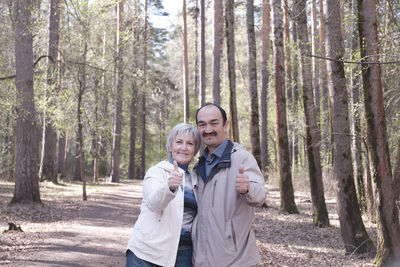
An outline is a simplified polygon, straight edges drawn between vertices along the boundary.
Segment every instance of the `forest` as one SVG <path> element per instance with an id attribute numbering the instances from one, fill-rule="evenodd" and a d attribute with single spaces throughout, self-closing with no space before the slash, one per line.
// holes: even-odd
<path id="1" fill-rule="evenodd" d="M 297 179 L 306 182 L 310 194 L 312 223 L 317 229 L 331 226 L 325 197 L 328 190 L 335 193 L 344 254 L 372 254 L 375 266 L 398 266 L 400 259 L 400 76 L 400 2 L 391 0 L 192 0 L 172 1 L 177 14 L 169 14 L 161 0 L 0 0 L 0 180 L 13 184 L 12 204 L 41 203 L 41 184 L 50 182 L 56 185 L 73 181 L 82 185 L 82 200 L 88 200 L 87 187 L 105 181 L 118 184 L 126 181 L 143 179 L 146 170 L 159 161 L 167 158 L 165 139 L 170 129 L 179 122 L 195 123 L 196 110 L 205 103 L 211 102 L 220 105 L 227 111 L 230 124 L 228 138 L 245 146 L 255 157 L 264 175 L 266 184 L 275 180 L 279 186 L 280 212 L 286 214 L 299 214 L 295 199 Z M 365 220 L 376 224 L 377 240 L 370 236 L 365 226 Z"/>

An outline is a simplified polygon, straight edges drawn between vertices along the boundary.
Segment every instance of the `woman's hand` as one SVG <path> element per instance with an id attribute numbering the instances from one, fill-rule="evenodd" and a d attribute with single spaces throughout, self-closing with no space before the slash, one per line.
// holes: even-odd
<path id="1" fill-rule="evenodd" d="M 170 174 L 169 178 L 168 179 L 168 184 L 169 188 L 171 191 L 175 191 L 179 186 L 182 182 L 182 175 L 179 171 L 177 161 L 174 160 L 173 165 L 174 163 L 174 169 Z"/>

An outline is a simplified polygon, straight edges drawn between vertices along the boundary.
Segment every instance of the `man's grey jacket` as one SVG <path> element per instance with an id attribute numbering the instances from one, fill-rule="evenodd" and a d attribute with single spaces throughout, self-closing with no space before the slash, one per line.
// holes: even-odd
<path id="1" fill-rule="evenodd" d="M 194 168 L 194 172 L 199 176 L 197 192 L 198 200 L 198 214 L 195 232 L 193 236 L 194 248 L 193 261 L 195 267 L 210 267 L 237 266 L 243 267 L 255 265 L 260 263 L 260 257 L 256 243 L 256 240 L 251 226 L 253 222 L 255 210 L 255 206 L 262 205 L 266 196 L 265 189 L 264 179 L 254 157 L 239 144 L 228 141 L 228 144 L 219 162 L 215 167 L 217 171 L 211 169 L 209 180 L 205 179 L 205 157 L 201 157 Z M 244 166 L 244 174 L 248 175 L 250 179 L 248 193 L 244 194 L 240 194 L 236 189 L 236 178 L 239 173 L 240 164 Z"/>

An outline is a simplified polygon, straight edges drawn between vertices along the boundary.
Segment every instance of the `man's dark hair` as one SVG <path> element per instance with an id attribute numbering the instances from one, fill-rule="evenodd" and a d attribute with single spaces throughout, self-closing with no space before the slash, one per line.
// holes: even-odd
<path id="1" fill-rule="evenodd" d="M 207 106 L 213 106 L 217 107 L 220 111 L 223 119 L 223 124 L 224 126 L 227 120 L 227 116 L 226 113 L 224 109 L 218 105 L 213 103 L 207 103 L 205 104 L 199 108 L 196 112 L 196 125 L 198 125 L 198 118 L 197 120 L 198 113 L 201 109 Z"/>

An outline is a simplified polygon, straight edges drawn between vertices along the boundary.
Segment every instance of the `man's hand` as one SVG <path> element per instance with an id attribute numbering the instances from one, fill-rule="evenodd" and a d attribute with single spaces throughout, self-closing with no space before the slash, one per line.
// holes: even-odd
<path id="1" fill-rule="evenodd" d="M 174 160 L 173 165 L 174 163 L 174 169 L 170 174 L 169 178 L 168 179 L 168 184 L 169 188 L 171 191 L 175 191 L 179 186 L 182 182 L 182 174 L 179 172 L 178 167 L 177 161 Z"/>
<path id="2" fill-rule="evenodd" d="M 240 165 L 239 169 L 239 173 L 236 178 L 236 188 L 239 193 L 244 194 L 248 192 L 249 182 L 249 178 L 248 176 L 244 174 L 244 166 L 242 165 Z"/>

